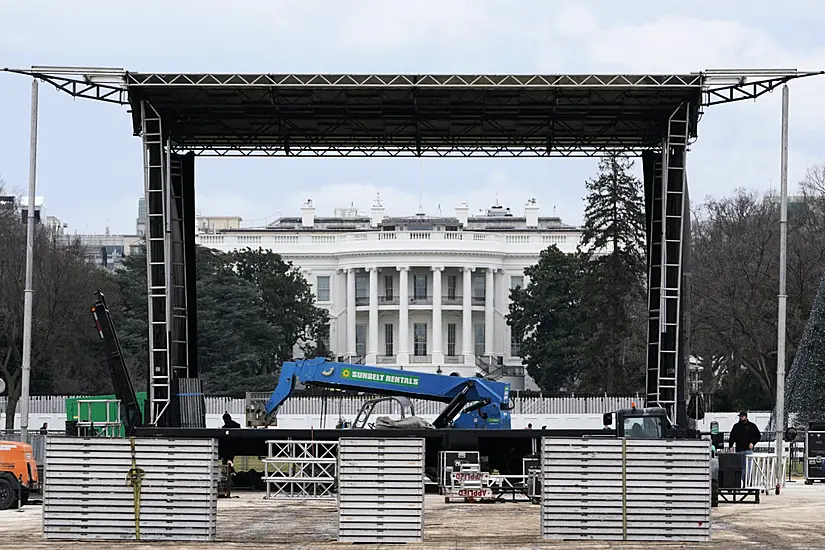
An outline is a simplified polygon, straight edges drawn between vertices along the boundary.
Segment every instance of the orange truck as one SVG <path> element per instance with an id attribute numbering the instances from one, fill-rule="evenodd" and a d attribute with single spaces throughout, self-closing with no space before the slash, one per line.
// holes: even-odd
<path id="1" fill-rule="evenodd" d="M 14 441 L 0 441 L 0 510 L 18 507 L 18 495 L 21 494 L 21 504 L 25 506 L 31 493 L 39 490 L 40 485 L 36 463 L 31 445 Z M 22 495 L 20 485 L 22 479 Z"/>

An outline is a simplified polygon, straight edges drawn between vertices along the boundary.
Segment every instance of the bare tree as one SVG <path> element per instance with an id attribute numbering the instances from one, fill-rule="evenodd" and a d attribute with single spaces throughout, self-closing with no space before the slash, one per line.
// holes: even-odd
<path id="1" fill-rule="evenodd" d="M 86 262 L 83 248 L 76 242 L 67 242 L 55 236 L 43 226 L 38 225 L 35 237 L 33 318 L 32 325 L 32 390 L 48 393 L 56 390 L 67 393 L 79 391 L 104 390 L 109 387 L 108 376 L 103 376 L 105 366 L 102 353 L 98 351 L 89 310 L 93 291 L 97 288 L 110 288 L 106 275 Z M 0 213 L 0 375 L 6 383 L 8 394 L 6 413 L 6 428 L 13 428 L 14 413 L 21 394 L 22 341 L 26 230 L 16 209 Z"/>
<path id="2" fill-rule="evenodd" d="M 726 387 L 741 398 L 751 380 L 757 382 L 763 402 L 772 404 L 775 398 L 777 298 L 779 264 L 779 201 L 775 195 L 762 196 L 739 189 L 733 196 L 707 202 L 698 209 L 693 227 L 692 340 L 695 354 L 699 356 L 705 369 L 706 390 L 718 391 Z M 825 210 L 810 196 L 804 194 L 792 202 L 789 208 L 788 259 L 788 362 L 792 358 L 801 337 L 825 264 L 825 244 L 821 239 L 825 226 Z"/>
<path id="3" fill-rule="evenodd" d="M 825 164 L 818 164 L 810 167 L 806 170 L 806 175 L 800 183 L 800 190 L 803 196 L 821 198 L 825 197 Z"/>

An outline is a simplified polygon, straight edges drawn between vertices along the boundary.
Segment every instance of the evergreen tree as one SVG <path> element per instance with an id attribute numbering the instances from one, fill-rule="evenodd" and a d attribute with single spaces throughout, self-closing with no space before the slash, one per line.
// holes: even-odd
<path id="1" fill-rule="evenodd" d="M 511 302 L 506 320 L 514 334 L 522 335 L 521 356 L 529 374 L 543 391 L 558 392 L 587 391 L 587 381 L 583 379 L 580 367 L 579 352 L 581 345 L 581 333 L 579 329 L 580 303 L 578 283 L 581 277 L 580 255 L 576 254 L 565 254 L 554 245 L 541 252 L 539 263 L 524 270 L 530 281 L 525 288 L 518 287 L 511 291 Z"/>
<path id="2" fill-rule="evenodd" d="M 580 250 L 586 262 L 583 284 L 583 313 L 581 330 L 587 335 L 582 353 L 588 369 L 602 374 L 605 392 L 613 393 L 620 391 L 638 391 L 644 372 L 646 314 L 639 315 L 641 305 L 645 303 L 646 240 L 644 204 L 641 181 L 630 173 L 634 162 L 617 154 L 600 159 L 598 177 L 586 182 L 587 196 Z"/>
<path id="3" fill-rule="evenodd" d="M 807 326 L 787 377 L 786 392 L 787 411 L 798 415 L 800 422 L 825 421 L 825 277 L 823 277 L 814 303 L 809 316 Z"/>
<path id="4" fill-rule="evenodd" d="M 253 284 L 261 295 L 266 320 L 276 329 L 278 337 L 273 343 L 273 348 L 279 360 L 289 360 L 293 357 L 294 347 L 298 347 L 305 358 L 329 355 L 324 343 L 329 334 L 329 315 L 328 310 L 315 306 L 315 298 L 310 285 L 299 271 L 289 262 L 284 261 L 280 255 L 264 249 L 253 250 L 248 248 L 228 254 L 228 260 L 233 270 L 243 279 Z"/>
<path id="5" fill-rule="evenodd" d="M 292 359 L 294 347 L 298 344 L 306 358 L 327 353 L 322 344 L 328 331 L 328 312 L 315 306 L 311 288 L 302 275 L 279 256 L 270 252 L 245 250 L 231 253 L 223 253 L 200 246 L 196 250 L 196 272 L 198 323 L 198 346 L 199 366 L 205 389 L 208 393 L 244 396 L 245 391 L 271 391 L 281 361 Z M 145 386 L 148 355 L 148 336 L 146 282 L 146 256 L 140 254 L 126 257 L 123 268 L 115 274 L 121 297 L 120 304 L 112 309 L 126 361 L 137 387 Z"/>

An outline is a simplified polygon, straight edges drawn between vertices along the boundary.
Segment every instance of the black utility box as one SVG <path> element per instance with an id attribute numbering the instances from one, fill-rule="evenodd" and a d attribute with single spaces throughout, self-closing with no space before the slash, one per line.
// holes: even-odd
<path id="1" fill-rule="evenodd" d="M 742 488 L 743 474 L 745 467 L 745 453 L 718 453 L 719 469 L 718 477 L 720 489 L 737 489 Z"/>
<path id="2" fill-rule="evenodd" d="M 821 428 L 825 427 L 821 424 L 817 424 L 811 423 L 811 429 L 807 432 L 806 437 L 804 464 L 804 474 L 807 485 L 816 481 L 825 482 L 825 430 L 820 429 L 815 431 L 813 428 Z"/>

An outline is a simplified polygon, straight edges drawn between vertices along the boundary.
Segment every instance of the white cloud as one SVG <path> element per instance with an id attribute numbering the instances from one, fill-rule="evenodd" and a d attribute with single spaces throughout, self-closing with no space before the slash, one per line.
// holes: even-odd
<path id="1" fill-rule="evenodd" d="M 586 40 L 591 38 L 599 32 L 599 23 L 594 13 L 586 5 L 578 2 L 566 5 L 556 11 L 553 15 L 550 22 L 545 30 L 552 39 L 564 38 L 569 39 L 582 39 Z"/>
<path id="2" fill-rule="evenodd" d="M 775 34 L 780 30 L 772 25 L 761 26 L 730 19 L 709 19 L 692 16 L 663 14 L 631 23 L 600 21 L 596 14 L 585 6 L 578 4 L 558 12 L 553 21 L 557 35 L 538 37 L 538 41 L 543 41 L 542 55 L 546 54 L 553 63 L 558 59 L 558 50 L 580 54 L 567 58 L 594 72 L 655 73 L 672 74 L 722 68 L 778 68 L 808 70 L 825 69 L 825 47 L 794 46 L 787 39 L 780 41 Z M 825 85 L 825 76 L 795 81 L 791 85 L 793 97 L 792 123 L 797 129 L 818 130 L 825 124 L 825 105 L 821 100 Z M 778 107 L 766 97 L 762 97 L 746 111 L 738 122 L 740 126 L 761 126 L 769 111 L 773 110 L 779 119 Z M 730 109 L 729 105 L 711 109 Z M 577 21 L 581 22 L 580 28 L 573 25 Z M 747 128 L 740 134 L 747 137 Z"/>
<path id="3" fill-rule="evenodd" d="M 422 0 L 412 3 L 381 0 L 361 0 L 348 3 L 348 14 L 342 18 L 340 29 L 342 45 L 359 50 L 376 51 L 380 53 L 408 46 L 418 46 L 436 43 L 446 43 L 453 47 L 470 46 L 484 39 L 483 28 L 489 25 L 489 13 L 480 2 L 469 0 Z"/>

